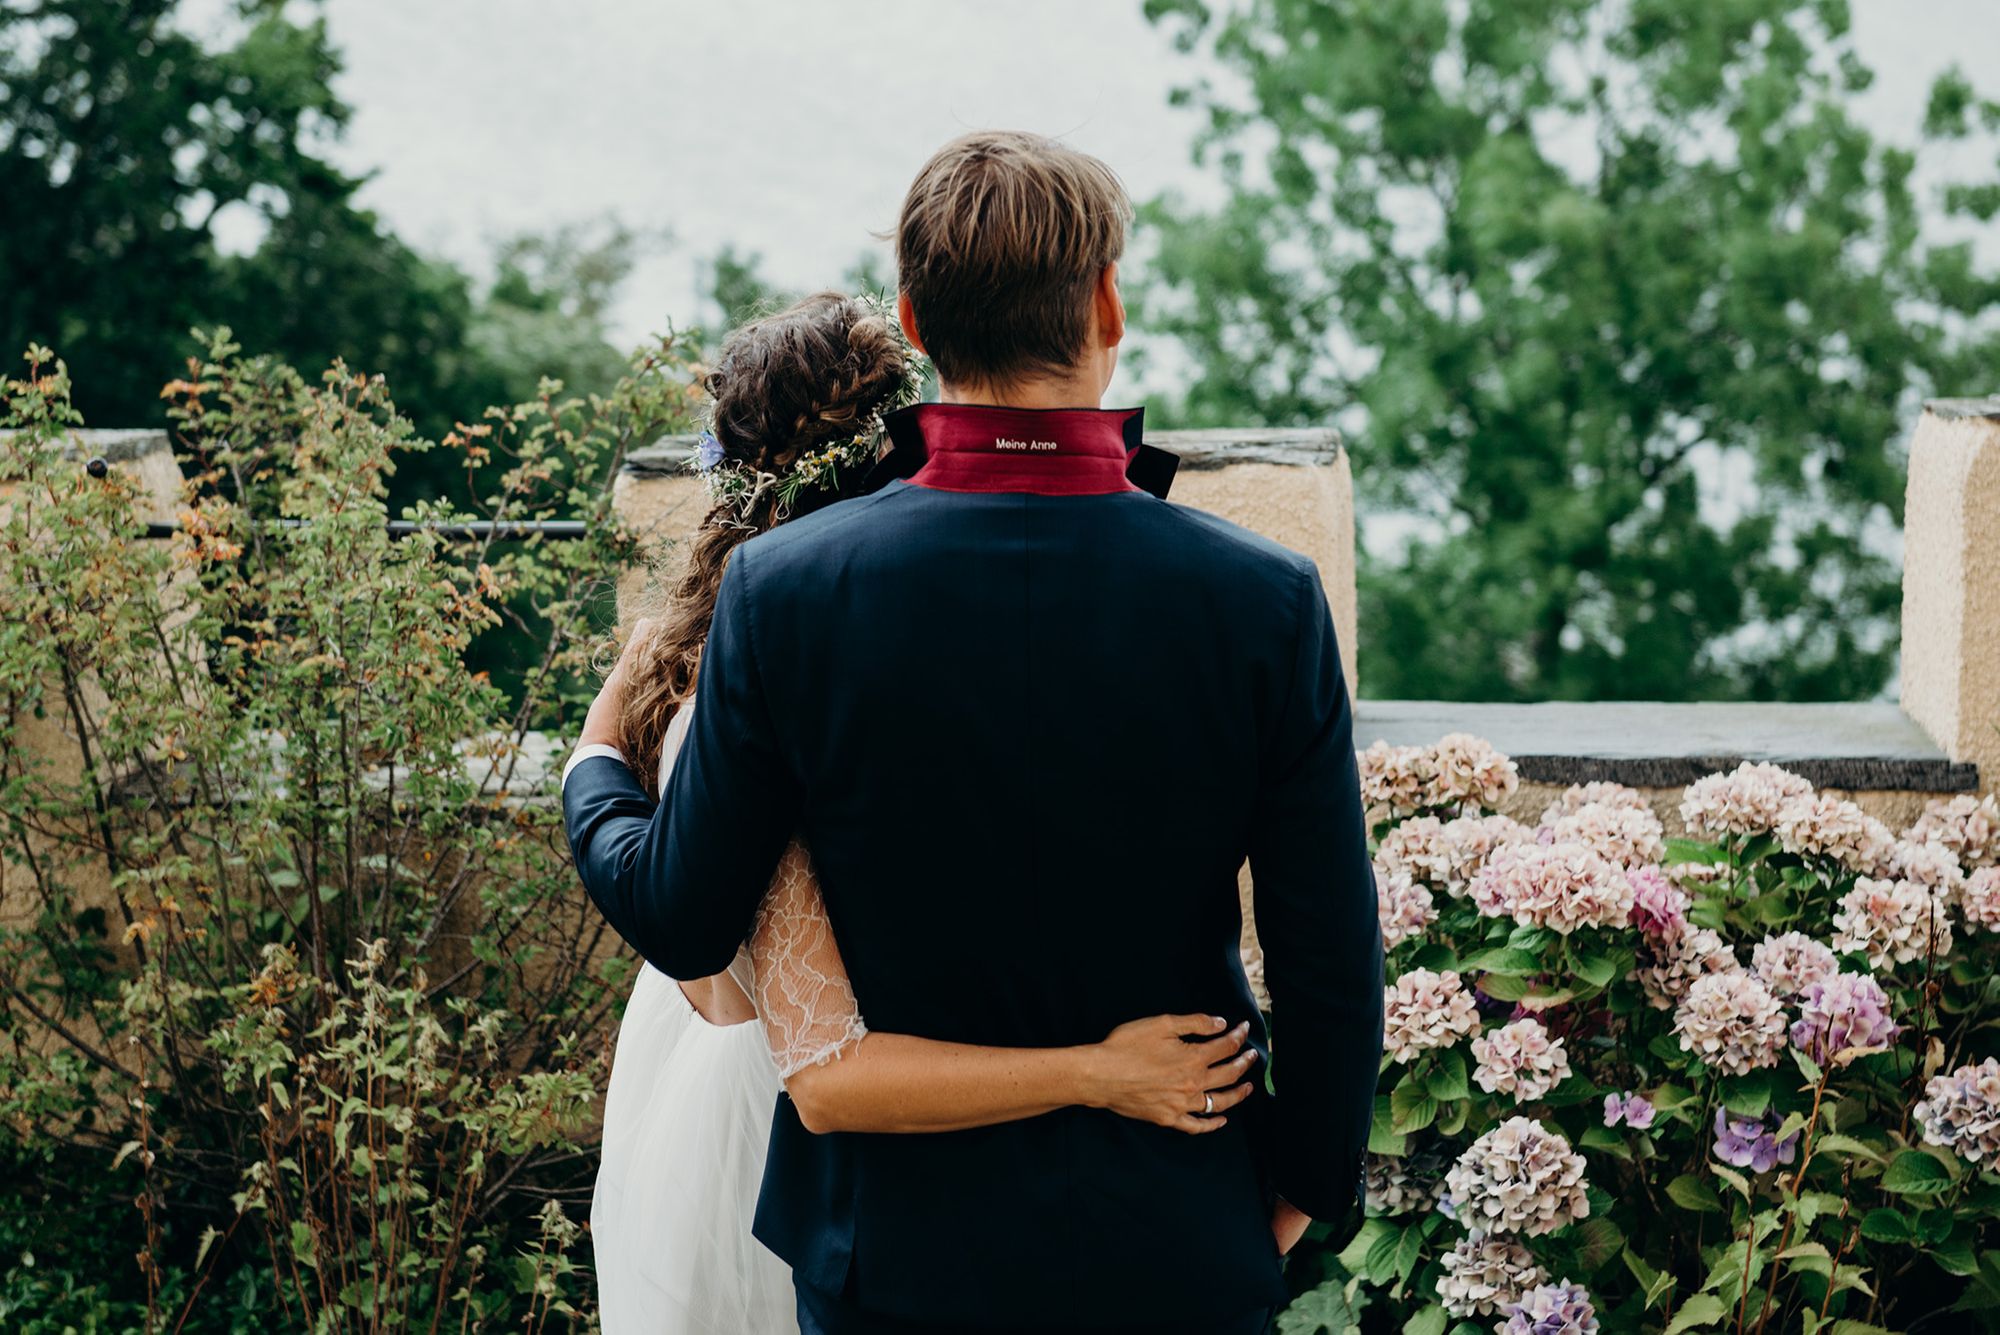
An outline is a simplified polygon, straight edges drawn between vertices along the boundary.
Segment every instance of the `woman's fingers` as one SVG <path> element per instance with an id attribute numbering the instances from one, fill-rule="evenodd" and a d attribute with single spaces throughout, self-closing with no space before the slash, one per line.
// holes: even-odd
<path id="1" fill-rule="evenodd" d="M 1211 1082 L 1208 1087 L 1238 1079 L 1245 1075 L 1262 1056 L 1257 1049 L 1247 1046 L 1234 1057 L 1222 1062 L 1215 1063 L 1208 1068 L 1207 1075 Z"/>
<path id="2" fill-rule="evenodd" d="M 1213 1112 L 1220 1113 L 1236 1106 L 1250 1096 L 1253 1086 L 1248 1081 L 1227 1089 L 1211 1093 Z"/>
<path id="3" fill-rule="evenodd" d="M 1199 1057 L 1209 1068 L 1223 1068 L 1234 1062 L 1243 1062 L 1246 1056 L 1254 1060 L 1257 1050 L 1247 1047 L 1249 1023 L 1245 1020 L 1224 1036 L 1199 1045 Z"/>
<path id="4" fill-rule="evenodd" d="M 1204 1109 L 1197 1109 L 1175 1115 L 1161 1123 L 1188 1134 L 1203 1134 L 1219 1129 L 1227 1123 L 1226 1111 L 1240 1104 L 1252 1094 L 1254 1087 L 1250 1082 L 1244 1082 L 1223 1090 L 1209 1092 L 1204 1101 Z"/>
<path id="5" fill-rule="evenodd" d="M 1227 1022 L 1223 1017 L 1208 1015 L 1163 1015 L 1156 1021 L 1161 1027 L 1174 1036 L 1210 1039 L 1223 1030 Z"/>
<path id="6" fill-rule="evenodd" d="M 1221 1129 L 1228 1120 L 1222 1116 L 1208 1117 L 1189 1114 L 1179 1117 L 1171 1124 L 1173 1128 L 1191 1135 L 1205 1134 Z"/>

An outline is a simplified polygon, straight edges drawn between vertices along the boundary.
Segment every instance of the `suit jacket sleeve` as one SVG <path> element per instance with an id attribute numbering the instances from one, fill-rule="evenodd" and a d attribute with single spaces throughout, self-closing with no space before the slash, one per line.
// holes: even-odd
<path id="1" fill-rule="evenodd" d="M 723 971 L 749 933 L 755 913 L 799 818 L 799 785 L 775 737 L 757 653 L 749 588 L 752 551 L 738 548 L 725 574 L 700 670 L 699 695 L 690 730 L 656 806 L 621 762 L 602 755 L 580 762 L 563 788 L 566 826 L 576 864 L 589 895 L 615 930 L 649 962 L 674 979 L 695 979 Z"/>
<path id="2" fill-rule="evenodd" d="M 1329 610 L 1315 570 L 1303 568 L 1293 678 L 1270 740 L 1249 850 L 1258 930 L 1273 1010 L 1277 1120 L 1275 1186 L 1299 1210 L 1340 1227 L 1358 1223 L 1361 1162 L 1372 1118 L 1382 1042 L 1383 956 L 1353 741 L 1353 718 Z"/>

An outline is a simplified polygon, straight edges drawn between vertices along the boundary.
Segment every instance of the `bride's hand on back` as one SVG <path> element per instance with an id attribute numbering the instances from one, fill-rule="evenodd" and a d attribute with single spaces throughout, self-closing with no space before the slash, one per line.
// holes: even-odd
<path id="1" fill-rule="evenodd" d="M 1248 1097 L 1254 1086 L 1245 1078 L 1260 1055 L 1247 1045 L 1248 1021 L 1220 1033 L 1221 1019 L 1204 1015 L 1163 1015 L 1130 1022 L 1115 1028 L 1105 1040 L 1087 1049 L 1088 1095 L 1082 1102 L 1131 1118 L 1197 1135 L 1220 1129 L 1228 1120 L 1222 1114 Z"/>

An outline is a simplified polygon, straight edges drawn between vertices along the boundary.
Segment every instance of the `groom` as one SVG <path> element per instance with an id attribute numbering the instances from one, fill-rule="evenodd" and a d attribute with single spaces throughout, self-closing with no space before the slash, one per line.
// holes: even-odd
<path id="1" fill-rule="evenodd" d="M 913 410 L 926 461 L 910 480 L 785 525 L 738 548 L 720 590 L 691 731 L 658 810 L 617 759 L 583 760 L 564 791 L 572 843 L 591 897 L 648 961 L 681 980 L 719 973 L 732 959 L 792 835 L 809 845 L 862 1013 L 871 1028 L 984 1045 L 1054 1046 L 1094 1041 L 1118 1023 L 1155 1012 L 1257 1019 L 1238 956 L 1237 870 L 1248 858 L 1281 1046 L 1274 1097 L 1253 1099 L 1218 1132 L 1197 1137 L 1081 1107 L 971 1132 L 903 1136 L 809 1133 L 781 1098 L 755 1231 L 794 1271 L 807 1332 L 1070 1330 L 1258 1332 L 1286 1295 L 1279 1259 L 1313 1218 L 1353 1225 L 1382 1037 L 1380 942 L 1340 657 L 1321 584 L 1310 561 L 1197 511 L 1155 500 L 1125 478 L 1140 412 L 1100 409 L 1126 323 L 1116 279 L 1131 208 L 1114 174 L 1099 161 L 1031 134 L 977 133 L 942 148 L 910 187 L 896 233 L 902 327 L 936 364 L 943 402 Z M 612 742 L 616 702 L 600 698 L 580 742 Z"/>

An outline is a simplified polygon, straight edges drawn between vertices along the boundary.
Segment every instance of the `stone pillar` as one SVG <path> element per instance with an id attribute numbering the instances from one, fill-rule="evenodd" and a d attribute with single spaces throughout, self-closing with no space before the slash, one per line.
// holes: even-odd
<path id="1" fill-rule="evenodd" d="M 1174 501 L 1211 512 L 1315 560 L 1332 611 L 1351 697 L 1357 692 L 1357 600 L 1355 578 L 1355 521 L 1350 464 L 1336 432 L 1329 429 L 1277 430 L 1231 430 L 1150 432 L 1147 442 L 1179 455 L 1182 461 L 1171 495 Z"/>
<path id="2" fill-rule="evenodd" d="M 1328 430 L 1245 430 L 1150 432 L 1148 442 L 1180 456 L 1182 463 L 1171 494 L 1175 501 L 1207 510 L 1308 556 L 1316 561 L 1332 609 L 1351 693 L 1356 683 L 1356 610 L 1353 493 L 1348 460 L 1335 432 Z M 703 485 L 684 465 L 693 445 L 692 437 L 671 437 L 630 456 L 613 492 L 619 517 L 662 552 L 657 578 L 670 578 L 678 544 L 700 521 L 708 507 Z M 648 576 L 631 575 L 620 587 L 620 620 L 629 624 L 646 592 Z"/>
<path id="3" fill-rule="evenodd" d="M 1904 527 L 1905 545 L 1901 634 L 1901 701 L 1903 709 L 1956 761 L 1975 763 L 1983 791 L 2000 787 L 2000 395 L 1981 399 L 1938 400 L 1928 403 L 1911 442 Z"/>

